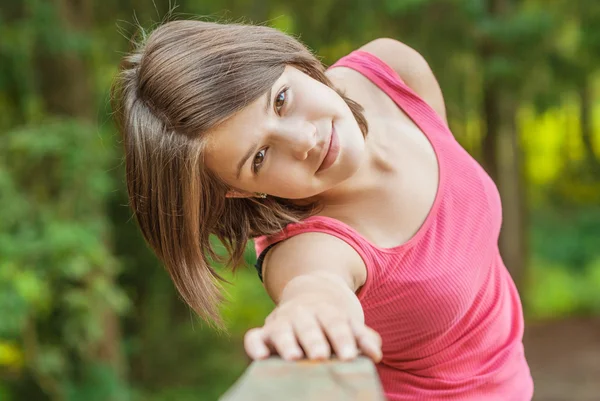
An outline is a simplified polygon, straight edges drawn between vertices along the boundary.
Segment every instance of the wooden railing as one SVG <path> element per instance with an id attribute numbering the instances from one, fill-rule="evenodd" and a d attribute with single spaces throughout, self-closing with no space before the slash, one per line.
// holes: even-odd
<path id="1" fill-rule="evenodd" d="M 343 362 L 336 360 L 314 362 L 310 361 L 302 361 L 290 362 L 275 357 L 264 360 L 253 362 L 239 380 L 221 397 L 220 401 L 355 401 L 386 401 L 373 363 L 367 357 L 361 357 L 349 362 Z"/>

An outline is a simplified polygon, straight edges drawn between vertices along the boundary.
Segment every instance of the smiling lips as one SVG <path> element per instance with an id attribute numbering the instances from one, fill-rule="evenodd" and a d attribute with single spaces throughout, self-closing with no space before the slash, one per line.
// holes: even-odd
<path id="1" fill-rule="evenodd" d="M 322 162 L 317 171 L 317 173 L 321 172 L 325 170 L 331 166 L 336 160 L 340 149 L 339 140 L 334 126 L 332 122 L 332 129 L 327 152 Z"/>

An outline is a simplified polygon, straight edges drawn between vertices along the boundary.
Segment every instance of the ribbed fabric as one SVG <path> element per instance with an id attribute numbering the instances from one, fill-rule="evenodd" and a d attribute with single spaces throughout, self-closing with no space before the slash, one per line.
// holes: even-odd
<path id="1" fill-rule="evenodd" d="M 367 279 L 358 296 L 364 310 L 366 324 L 380 333 L 383 340 L 383 361 L 376 366 L 388 400 L 481 400 L 523 401 L 532 399 L 533 384 L 522 346 L 523 324 L 522 308 L 516 288 L 499 254 L 498 241 L 501 222 L 501 202 L 496 186 L 480 166 L 456 141 L 448 128 L 431 107 L 410 89 L 390 67 L 370 53 L 355 51 L 337 62 L 332 68 L 340 66 L 352 68 L 365 76 L 385 92 L 420 128 L 432 144 L 439 164 L 439 184 L 434 204 L 424 223 L 415 235 L 405 243 L 393 248 L 381 248 L 371 243 L 344 222 L 321 216 L 313 216 L 298 224 L 289 225 L 278 235 L 254 239 L 258 255 L 270 245 L 295 235 L 307 232 L 323 232 L 344 240 L 362 257 L 367 269 Z"/>

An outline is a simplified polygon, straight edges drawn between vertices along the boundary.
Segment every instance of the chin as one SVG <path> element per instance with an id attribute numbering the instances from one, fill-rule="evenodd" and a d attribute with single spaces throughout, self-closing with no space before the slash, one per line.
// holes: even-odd
<path id="1" fill-rule="evenodd" d="M 365 160 L 366 154 L 366 150 L 364 144 L 364 142 L 361 137 L 361 143 L 353 144 L 355 146 L 347 146 L 343 148 L 340 157 L 338 166 L 334 165 L 339 175 L 344 177 L 346 179 L 352 176 L 358 170 Z"/>
<path id="2" fill-rule="evenodd" d="M 345 160 L 341 163 L 332 166 L 329 170 L 330 170 L 328 176 L 323 177 L 323 187 L 320 193 L 323 193 L 328 191 L 347 181 L 349 179 L 357 172 L 360 166 L 357 159 L 354 159 L 350 161 Z"/>

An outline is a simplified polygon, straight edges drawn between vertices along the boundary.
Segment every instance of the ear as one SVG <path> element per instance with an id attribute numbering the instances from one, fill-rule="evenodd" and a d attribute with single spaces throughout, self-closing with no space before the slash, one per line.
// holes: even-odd
<path id="1" fill-rule="evenodd" d="M 230 190 L 226 193 L 225 197 L 228 198 L 247 198 L 252 197 L 255 195 L 253 193 L 240 191 L 234 190 Z"/>

